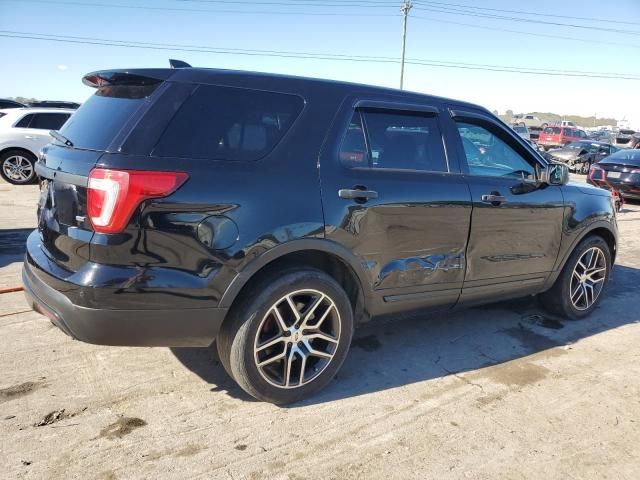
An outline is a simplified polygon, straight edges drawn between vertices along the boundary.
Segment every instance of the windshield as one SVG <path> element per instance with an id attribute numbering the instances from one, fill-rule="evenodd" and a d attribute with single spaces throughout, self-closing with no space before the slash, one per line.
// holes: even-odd
<path id="1" fill-rule="evenodd" d="M 79 108 L 65 124 L 59 132 L 72 142 L 75 148 L 101 151 L 106 150 L 124 125 L 134 112 L 144 104 L 160 83 L 152 85 L 126 85 L 102 87 Z"/>
<path id="2" fill-rule="evenodd" d="M 585 142 L 571 142 L 565 146 L 565 148 L 570 149 L 585 149 L 589 147 L 591 143 Z"/>

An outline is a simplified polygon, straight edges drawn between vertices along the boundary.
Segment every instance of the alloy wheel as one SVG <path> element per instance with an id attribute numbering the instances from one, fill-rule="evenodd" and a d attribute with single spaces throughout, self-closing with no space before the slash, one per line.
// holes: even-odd
<path id="1" fill-rule="evenodd" d="M 573 306 L 578 310 L 583 311 L 588 309 L 595 303 L 601 292 L 605 282 L 607 273 L 607 262 L 603 251 L 598 247 L 591 247 L 582 254 L 578 260 L 574 268 L 570 284 L 570 295 Z"/>
<path id="2" fill-rule="evenodd" d="M 33 174 L 33 165 L 26 157 L 19 155 L 14 155 L 5 159 L 2 166 L 3 171 L 8 178 L 16 182 L 25 183 L 31 179 Z"/>
<path id="3" fill-rule="evenodd" d="M 334 357 L 339 345 L 341 330 L 341 322 L 339 313 L 335 303 L 328 295 L 317 290 L 307 289 L 292 292 L 282 297 L 270 307 L 257 329 L 254 344 L 254 360 L 261 377 L 273 386 L 290 389 L 300 387 L 312 381 L 325 370 Z"/>

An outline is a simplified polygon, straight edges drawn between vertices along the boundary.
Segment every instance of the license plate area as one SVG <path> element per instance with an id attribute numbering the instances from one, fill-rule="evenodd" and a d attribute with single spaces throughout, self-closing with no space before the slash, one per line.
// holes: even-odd
<path id="1" fill-rule="evenodd" d="M 617 179 L 621 178 L 621 172 L 607 172 L 607 178 Z"/>

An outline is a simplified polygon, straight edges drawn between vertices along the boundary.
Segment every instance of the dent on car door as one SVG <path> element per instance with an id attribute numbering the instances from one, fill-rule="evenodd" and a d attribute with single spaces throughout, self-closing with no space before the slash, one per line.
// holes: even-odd
<path id="1" fill-rule="evenodd" d="M 464 278 L 464 255 L 469 230 L 471 209 L 469 191 L 462 176 L 449 173 L 459 167 L 447 162 L 437 108 L 410 110 L 390 104 L 372 106 L 361 101 L 355 109 L 349 104 L 333 136 L 333 147 L 325 150 L 321 157 L 321 180 L 327 239 L 346 245 L 358 258 L 368 275 L 371 290 L 380 307 L 374 314 L 407 306 L 450 305 L 457 301 Z"/>
<path id="2" fill-rule="evenodd" d="M 473 207 L 472 220 L 467 254 L 467 268 L 461 301 L 485 300 L 489 296 L 500 298 L 506 293 L 534 291 L 541 286 L 556 262 L 561 240 L 564 211 L 563 195 L 560 188 L 539 184 L 537 180 L 544 165 L 513 135 L 491 118 L 469 112 L 456 112 L 454 119 L 457 145 L 472 197 Z"/>

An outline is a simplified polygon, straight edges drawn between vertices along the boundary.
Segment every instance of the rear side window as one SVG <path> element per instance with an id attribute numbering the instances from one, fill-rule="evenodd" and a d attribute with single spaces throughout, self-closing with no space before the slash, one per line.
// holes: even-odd
<path id="1" fill-rule="evenodd" d="M 152 153 L 157 156 L 210 159 L 238 161 L 255 161 L 267 155 L 282 139 L 302 110 L 304 102 L 300 97 L 293 95 L 220 86 L 200 86 L 184 103 L 172 119 Z"/>
<path id="2" fill-rule="evenodd" d="M 150 85 L 119 85 L 102 87 L 79 108 L 61 130 L 61 134 L 71 140 L 76 148 L 96 150 L 106 150 L 128 120 L 146 101 L 160 83 L 155 83 Z"/>
<path id="3" fill-rule="evenodd" d="M 364 110 L 355 112 L 343 140 L 340 151 L 340 160 L 348 167 L 369 165 L 374 168 L 418 170 L 440 172 L 448 172 L 447 164 L 441 134 L 436 117 L 417 113 L 400 113 L 376 110 Z M 362 121 L 366 127 L 366 132 L 369 148 L 367 152 L 363 125 Z"/>
<path id="4" fill-rule="evenodd" d="M 29 128 L 37 129 L 50 130 L 59 130 L 62 126 L 67 120 L 70 116 L 70 114 L 60 113 L 40 113 L 38 114 L 34 114 L 31 123 L 29 124 Z"/>
<path id="5" fill-rule="evenodd" d="M 564 128 L 562 134 L 565 136 L 574 136 L 574 133 L 572 129 L 568 128 Z"/>
<path id="6" fill-rule="evenodd" d="M 28 128 L 32 119 L 34 115 L 30 114 L 25 116 L 21 119 L 15 124 L 15 128 Z"/>

